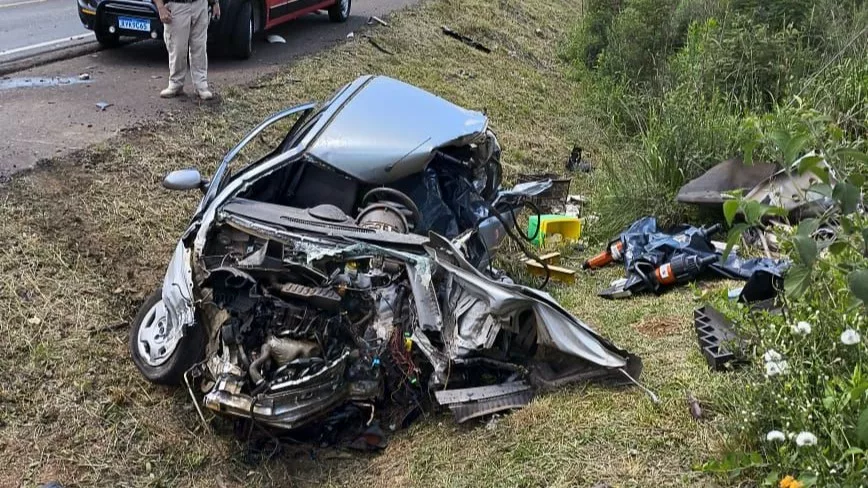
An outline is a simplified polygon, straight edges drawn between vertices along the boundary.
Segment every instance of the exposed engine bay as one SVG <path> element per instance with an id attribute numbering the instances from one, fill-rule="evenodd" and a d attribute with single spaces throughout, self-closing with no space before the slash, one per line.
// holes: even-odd
<path id="1" fill-rule="evenodd" d="M 603 340 L 533 294 L 545 295 L 513 284 L 506 275 L 487 276 L 469 264 L 449 240 L 411 235 L 400 204 L 378 203 L 360 210 L 354 220 L 332 205 L 324 205 L 304 210 L 239 199 L 226 205 L 215 234 L 203 256 L 207 273 L 202 285 L 217 340 L 202 370 L 205 406 L 219 412 L 252 419 L 274 427 L 292 429 L 323 418 L 342 405 L 356 403 L 389 416 L 387 426 L 399 428 L 436 403 L 451 408 L 459 421 L 526 405 L 537 390 L 579 380 L 604 379 L 625 382 L 642 368 L 637 359 L 624 353 L 623 359 L 602 347 L 585 350 Z M 577 349 L 614 369 L 609 370 L 568 353 Z M 309 232 L 318 227 L 328 228 L 331 235 Z M 284 231 L 272 226 L 280 220 Z"/>

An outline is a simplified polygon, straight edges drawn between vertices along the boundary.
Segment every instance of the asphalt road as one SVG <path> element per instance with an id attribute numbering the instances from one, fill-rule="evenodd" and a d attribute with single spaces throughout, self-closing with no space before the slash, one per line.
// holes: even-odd
<path id="1" fill-rule="evenodd" d="M 0 77 L 0 178 L 35 165 L 38 161 L 104 141 L 124 129 L 173 113 L 189 109 L 194 101 L 187 97 L 159 99 L 159 91 L 167 85 L 168 68 L 165 48 L 160 41 L 144 41 L 116 49 L 106 50 L 40 66 Z M 347 40 L 347 33 L 362 30 L 370 16 L 382 16 L 418 0 L 366 0 L 353 3 L 351 17 L 345 24 L 330 23 L 327 15 L 311 14 L 269 31 L 286 38 L 286 44 L 268 44 L 261 38 L 255 43 L 253 56 L 245 61 L 215 58 L 209 59 L 209 81 L 217 93 L 229 86 L 248 83 L 299 58 L 340 42 L 359 42 Z M 44 38 L 50 40 L 62 37 L 61 30 L 47 31 L 39 33 Z M 0 9 L 0 20 L 15 7 Z M 72 5 L 74 0 L 44 0 Z M 102 102 L 112 104 L 103 111 L 96 106 Z M 88 80 L 80 81 L 79 76 L 85 72 L 90 76 Z M 188 81 L 187 94 L 193 92 Z M 12 4 L 13 0 L 0 0 Z"/>
<path id="2" fill-rule="evenodd" d="M 88 33 L 79 20 L 76 10 L 75 0 L 0 0 L 0 53 L 70 37 Z"/>

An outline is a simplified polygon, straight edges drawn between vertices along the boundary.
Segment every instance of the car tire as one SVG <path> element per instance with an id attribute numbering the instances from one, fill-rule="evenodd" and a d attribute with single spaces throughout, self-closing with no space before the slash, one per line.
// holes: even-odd
<path id="1" fill-rule="evenodd" d="M 143 327 L 154 327 L 153 319 L 162 306 L 162 290 L 158 289 L 142 304 L 130 328 L 129 343 L 130 352 L 135 365 L 145 378 L 154 383 L 173 386 L 177 386 L 182 384 L 184 373 L 204 358 L 205 346 L 205 336 L 202 326 L 189 327 L 180 339 L 169 357 L 157 364 L 151 364 L 141 351 L 142 336 L 140 332 Z"/>
<path id="2" fill-rule="evenodd" d="M 234 57 L 242 60 L 250 58 L 253 48 L 254 25 L 253 22 L 252 10 L 250 2 L 246 2 L 239 6 L 235 20 L 235 24 L 233 28 L 229 46 L 229 53 Z"/>
<path id="3" fill-rule="evenodd" d="M 115 48 L 119 46 L 120 42 L 120 37 L 118 33 L 113 34 L 108 32 L 102 31 L 97 29 L 95 32 L 95 36 L 97 41 L 102 47 L 107 48 Z"/>
<path id="4" fill-rule="evenodd" d="M 335 4 L 327 10 L 331 22 L 340 23 L 347 21 L 350 15 L 352 0 L 337 0 Z"/>

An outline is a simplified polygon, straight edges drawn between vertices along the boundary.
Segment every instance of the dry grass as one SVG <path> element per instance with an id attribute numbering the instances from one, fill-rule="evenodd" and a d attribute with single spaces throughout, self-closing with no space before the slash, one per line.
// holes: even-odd
<path id="1" fill-rule="evenodd" d="M 493 430 L 455 425 L 448 417 L 433 417 L 394 437 L 385 452 L 371 456 L 308 448 L 289 448 L 278 458 L 259 465 L 244 464 L 243 446 L 223 423 L 213 435 L 204 435 L 185 392 L 161 389 L 144 381 L 128 359 L 126 327 L 112 327 L 131 319 L 140 301 L 160 280 L 172 248 L 196 202 L 195 196 L 161 191 L 159 181 L 168 170 L 195 165 L 207 173 L 241 134 L 271 111 L 293 103 L 321 98 L 362 73 L 382 73 L 411 82 L 463 105 L 488 111 L 504 146 L 507 170 L 560 170 L 573 142 L 602 151 L 599 129 L 581 115 L 581 95 L 557 61 L 556 50 L 578 13 L 571 0 L 434 0 L 391 17 L 391 28 L 378 28 L 368 33 L 396 55 L 384 55 L 362 38 L 303 61 L 258 84 L 259 89 L 226 89 L 221 106 L 199 109 L 187 119 L 164 122 L 171 130 L 148 127 L 17 177 L 0 195 L 0 370 L 5 372 L 0 398 L 0 486 L 31 486 L 55 478 L 69 486 L 519 486 L 589 486 L 602 481 L 617 486 L 693 486 L 712 483 L 691 469 L 720 444 L 716 423 L 694 423 L 684 400 L 685 390 L 709 399 L 728 379 L 709 373 L 695 345 L 688 318 L 694 304 L 688 291 L 621 302 L 604 302 L 594 294 L 619 273 L 614 269 L 583 278 L 575 287 L 556 287 L 552 292 L 580 316 L 597 325 L 602 333 L 645 358 L 644 382 L 661 396 L 657 406 L 638 390 L 572 389 L 539 398 L 530 407 L 501 419 Z M 495 48 L 488 56 L 440 34 L 444 23 Z M 631 324 L 656 318 L 668 320 L 666 335 L 638 334 Z M 573 190 L 593 195 L 594 177 L 578 176 Z"/>

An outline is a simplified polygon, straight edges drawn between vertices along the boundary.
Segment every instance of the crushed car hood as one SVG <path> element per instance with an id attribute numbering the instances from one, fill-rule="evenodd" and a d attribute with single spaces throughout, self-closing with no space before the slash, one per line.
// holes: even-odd
<path id="1" fill-rule="evenodd" d="M 378 76 L 355 82 L 351 88 L 332 104 L 337 104 L 328 123 L 308 148 L 308 154 L 362 181 L 372 184 L 386 184 L 421 170 L 432 158 L 432 151 L 440 147 L 462 143 L 463 139 L 476 137 L 487 128 L 487 118 L 482 113 L 462 108 L 424 90 L 391 78 Z"/>

